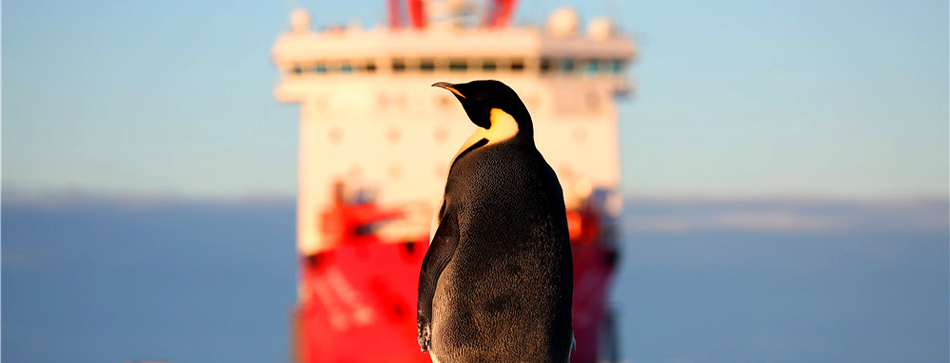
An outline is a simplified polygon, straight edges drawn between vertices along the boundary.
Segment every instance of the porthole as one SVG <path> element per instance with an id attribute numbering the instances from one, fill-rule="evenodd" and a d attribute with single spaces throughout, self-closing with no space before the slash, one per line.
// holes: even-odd
<path id="1" fill-rule="evenodd" d="M 400 166 L 398 164 L 394 164 L 389 167 L 388 172 L 389 176 L 394 179 L 398 179 L 402 174 L 402 170 Z"/>
<path id="2" fill-rule="evenodd" d="M 574 130 L 573 135 L 576 142 L 580 144 L 585 142 L 587 138 L 587 131 L 581 128 L 578 128 Z"/>
<path id="3" fill-rule="evenodd" d="M 599 110 L 600 106 L 600 98 L 597 93 L 593 92 L 589 92 L 587 96 L 587 103 L 588 109 L 592 111 L 596 111 Z"/>
<path id="4" fill-rule="evenodd" d="M 536 107 L 540 104 L 539 97 L 537 94 L 528 94 L 525 98 L 525 104 L 532 107 Z"/>
<path id="5" fill-rule="evenodd" d="M 360 164 L 352 164 L 348 173 L 350 178 L 357 180 L 361 178 L 363 173 L 363 172 L 362 168 Z"/>
<path id="6" fill-rule="evenodd" d="M 448 134 L 448 132 L 445 127 L 437 127 L 434 133 L 434 138 L 437 143 L 442 144 L 446 141 Z"/>
<path id="7" fill-rule="evenodd" d="M 434 176 L 439 179 L 446 177 L 447 171 L 447 170 L 446 166 L 442 165 L 436 165 L 433 170 L 434 172 Z"/>
<path id="8" fill-rule="evenodd" d="M 442 95 L 437 98 L 437 102 L 440 107 L 445 108 L 449 108 L 451 105 L 451 100 L 449 96 L 445 95 Z"/>
<path id="9" fill-rule="evenodd" d="M 328 131 L 328 138 L 331 143 L 335 145 L 340 143 L 342 139 L 342 132 L 338 127 L 334 127 Z"/>
<path id="10" fill-rule="evenodd" d="M 401 137 L 401 134 L 398 128 L 399 127 L 393 126 L 387 132 L 387 138 L 391 144 L 396 144 L 400 141 Z"/>

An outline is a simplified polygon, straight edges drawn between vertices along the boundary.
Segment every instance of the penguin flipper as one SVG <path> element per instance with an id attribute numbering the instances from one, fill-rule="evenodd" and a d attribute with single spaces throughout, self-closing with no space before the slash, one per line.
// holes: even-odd
<path id="1" fill-rule="evenodd" d="M 434 235 L 422 264 L 419 280 L 417 307 L 417 334 L 418 342 L 422 352 L 426 352 L 431 345 L 432 302 L 435 292 L 438 279 L 444 269 L 454 255 L 459 239 L 459 234 L 457 218 L 454 213 L 450 211 L 441 216 L 439 225 Z"/>

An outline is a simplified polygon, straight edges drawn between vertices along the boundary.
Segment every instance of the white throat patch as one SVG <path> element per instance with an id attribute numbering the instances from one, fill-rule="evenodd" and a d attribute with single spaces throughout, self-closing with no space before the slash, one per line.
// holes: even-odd
<path id="1" fill-rule="evenodd" d="M 477 127 L 475 132 L 469 137 L 452 159 L 453 161 L 464 151 L 482 139 L 488 139 L 486 146 L 506 140 L 514 136 L 518 133 L 518 126 L 513 116 L 498 108 L 492 108 L 490 111 L 490 127 L 487 129 Z"/>

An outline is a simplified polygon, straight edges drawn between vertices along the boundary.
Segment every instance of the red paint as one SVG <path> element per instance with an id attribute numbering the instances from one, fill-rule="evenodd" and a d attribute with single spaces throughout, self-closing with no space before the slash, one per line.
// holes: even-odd
<path id="1" fill-rule="evenodd" d="M 410 24 L 413 29 L 420 30 L 426 28 L 426 20 L 424 10 L 424 5 L 422 0 L 408 0 L 408 12 L 410 20 Z"/>
<path id="2" fill-rule="evenodd" d="M 416 339 L 416 303 L 418 276 L 428 244 L 428 235 L 421 235 L 398 242 L 381 240 L 377 235 L 364 233 L 369 224 L 401 217 L 400 208 L 381 208 L 373 204 L 347 205 L 339 198 L 324 214 L 324 232 L 337 238 L 332 249 L 301 259 L 301 275 L 304 299 L 295 308 L 294 316 L 296 361 L 302 363 L 414 363 L 429 363 L 428 353 L 420 353 Z M 603 239 L 613 235 L 602 229 L 598 211 L 585 209 L 569 211 L 575 274 L 574 326 L 577 349 L 572 355 L 572 363 L 595 363 L 605 323 L 605 306 L 616 254 L 611 243 Z"/>
<path id="3" fill-rule="evenodd" d="M 402 27 L 402 16 L 401 11 L 400 0 L 387 0 L 387 10 L 389 26 L 391 30 L 396 30 Z"/>
<path id="4" fill-rule="evenodd" d="M 503 28 L 508 26 L 516 4 L 516 0 L 492 0 L 487 5 L 484 18 L 482 20 L 482 25 L 492 28 Z"/>
<path id="5" fill-rule="evenodd" d="M 508 26 L 511 17 L 515 6 L 516 0 L 496 0 L 495 14 L 493 23 L 493 27 L 503 28 Z"/>

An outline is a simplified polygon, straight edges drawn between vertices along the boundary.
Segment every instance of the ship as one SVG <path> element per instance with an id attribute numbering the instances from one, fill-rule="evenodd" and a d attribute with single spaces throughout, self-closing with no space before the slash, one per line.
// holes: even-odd
<path id="1" fill-rule="evenodd" d="M 617 99 L 633 93 L 628 66 L 637 57 L 637 44 L 606 18 L 592 19 L 583 32 L 577 12 L 567 7 L 555 10 L 544 25 L 512 25 L 516 0 L 490 0 L 480 3 L 463 0 L 386 0 L 386 23 L 369 29 L 354 21 L 347 24 L 326 22 L 320 30 L 312 29 L 310 11 L 299 7 L 291 12 L 289 29 L 278 36 L 270 52 L 280 77 L 273 94 L 279 102 L 300 105 L 296 247 L 299 267 L 297 299 L 290 313 L 292 360 L 301 363 L 428 363 L 429 355 L 421 352 L 416 339 L 416 299 L 419 271 L 428 246 L 431 220 L 443 191 L 451 158 L 475 127 L 450 95 L 429 86 L 438 81 L 462 83 L 478 79 L 497 79 L 511 86 L 522 97 L 534 120 L 536 145 L 558 176 L 564 192 L 575 270 L 573 317 L 576 346 L 570 360 L 575 363 L 617 361 L 617 335 L 607 301 L 619 254 L 616 219 L 623 207 L 619 189 L 620 169 Z"/>

